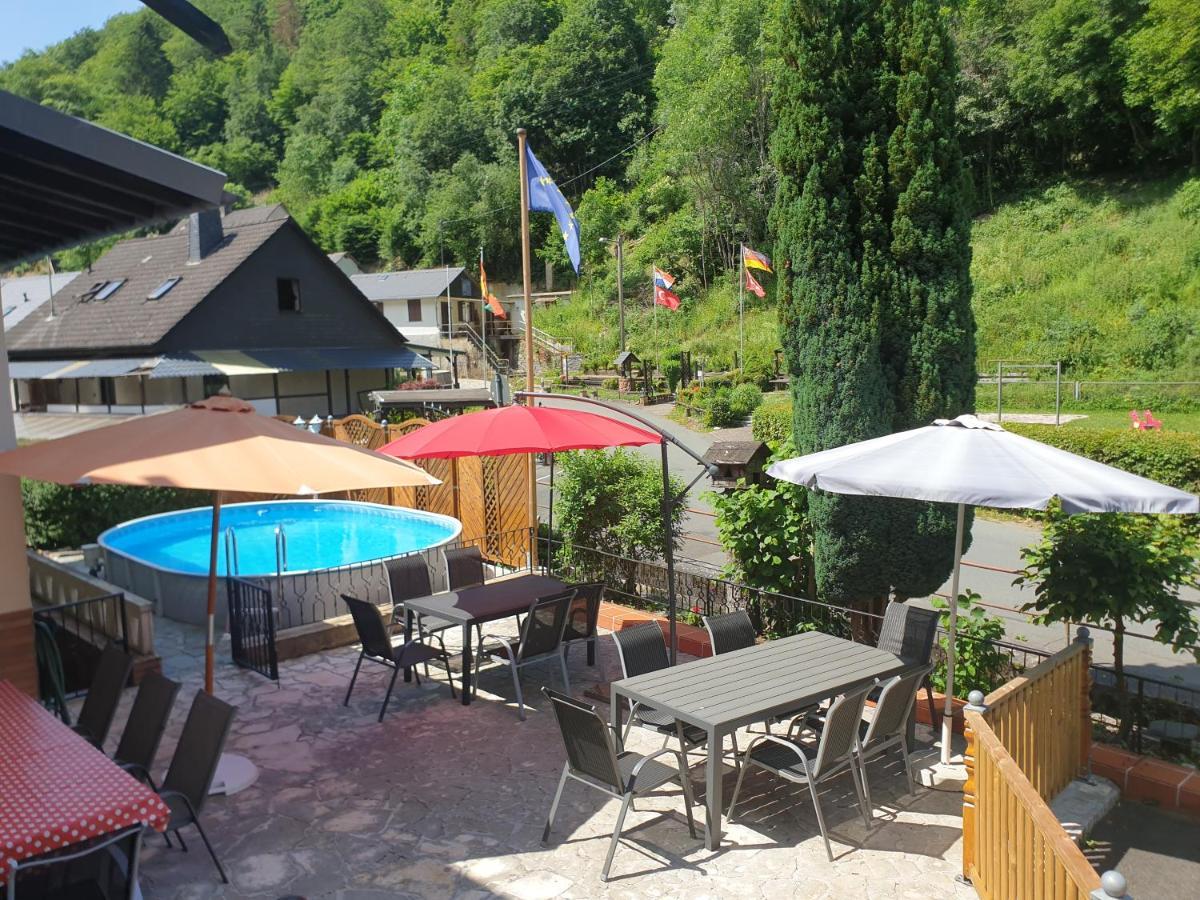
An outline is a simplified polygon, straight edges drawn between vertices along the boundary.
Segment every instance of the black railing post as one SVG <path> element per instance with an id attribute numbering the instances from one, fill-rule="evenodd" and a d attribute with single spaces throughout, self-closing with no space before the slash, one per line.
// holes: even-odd
<path id="1" fill-rule="evenodd" d="M 674 504 L 670 479 L 668 452 L 668 445 L 665 440 L 660 443 L 662 467 L 662 497 L 661 506 L 664 535 L 664 560 L 666 568 L 668 603 L 670 660 L 673 666 L 677 661 L 677 601 L 675 589 L 675 582 L 672 516 Z"/>

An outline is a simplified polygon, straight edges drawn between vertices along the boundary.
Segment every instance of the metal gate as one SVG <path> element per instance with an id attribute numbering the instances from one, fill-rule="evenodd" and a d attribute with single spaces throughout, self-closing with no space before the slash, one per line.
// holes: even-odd
<path id="1" fill-rule="evenodd" d="M 278 681 L 278 665 L 275 638 L 275 623 L 272 593 L 269 589 L 237 577 L 228 577 L 226 581 L 229 613 L 229 628 L 233 661 L 240 667 L 251 669 L 272 680 Z"/>

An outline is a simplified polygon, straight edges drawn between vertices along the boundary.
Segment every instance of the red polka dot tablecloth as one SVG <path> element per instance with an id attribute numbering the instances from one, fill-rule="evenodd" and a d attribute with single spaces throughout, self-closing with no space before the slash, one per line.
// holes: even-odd
<path id="1" fill-rule="evenodd" d="M 4 884 L 12 859 L 22 860 L 140 823 L 164 831 L 170 812 L 155 792 L 131 776 L 45 709 L 7 681 L 0 681 L 0 884 Z"/>

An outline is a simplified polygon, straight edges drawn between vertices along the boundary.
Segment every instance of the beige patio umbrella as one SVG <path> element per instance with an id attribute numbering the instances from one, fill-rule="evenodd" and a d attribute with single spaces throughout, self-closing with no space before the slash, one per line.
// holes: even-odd
<path id="1" fill-rule="evenodd" d="M 441 482 L 414 464 L 316 434 L 259 413 L 247 402 L 227 396 L 216 396 L 186 407 L 0 453 L 0 473 L 65 484 L 104 483 L 209 490 L 214 491 L 207 602 L 206 691 L 213 691 L 214 640 L 219 522 L 222 491 L 293 495 L 312 495 L 356 489 L 434 485 Z"/>

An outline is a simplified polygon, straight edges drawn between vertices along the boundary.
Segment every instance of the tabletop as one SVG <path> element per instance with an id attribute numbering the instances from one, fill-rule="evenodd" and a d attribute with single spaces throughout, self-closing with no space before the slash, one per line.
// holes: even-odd
<path id="1" fill-rule="evenodd" d="M 156 793 L 127 773 L 34 700 L 6 681 L 0 681 L 0 883 L 4 883 L 11 859 L 22 860 L 140 823 L 164 831 L 170 814 Z"/>
<path id="2" fill-rule="evenodd" d="M 687 723 L 710 730 L 732 728 L 818 702 L 864 682 L 897 674 L 908 666 L 900 657 L 875 648 L 818 632 L 810 632 L 768 642 L 612 683 L 612 693 L 644 702 Z"/>
<path id="3" fill-rule="evenodd" d="M 535 599 L 565 590 L 566 583 L 554 577 L 532 574 L 526 574 L 420 598 L 403 600 L 406 611 L 440 618 L 462 625 L 471 625 L 507 617 L 527 610 Z"/>

